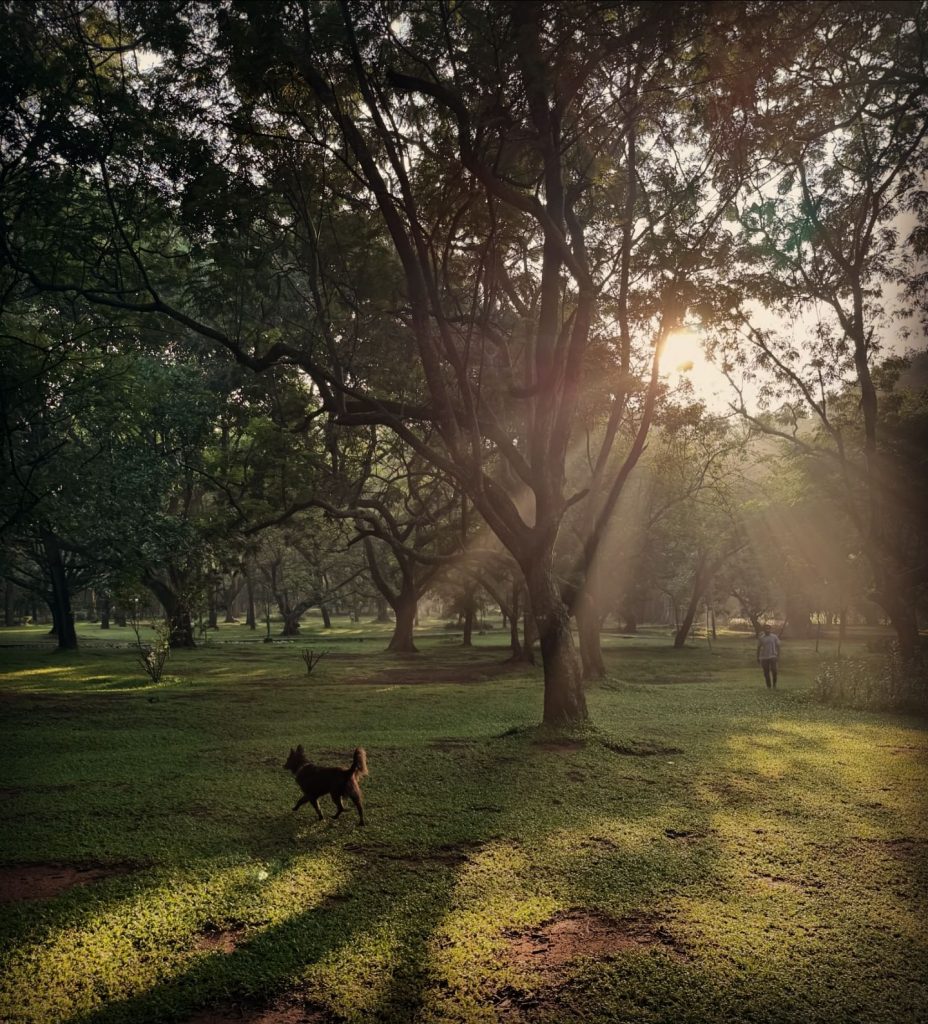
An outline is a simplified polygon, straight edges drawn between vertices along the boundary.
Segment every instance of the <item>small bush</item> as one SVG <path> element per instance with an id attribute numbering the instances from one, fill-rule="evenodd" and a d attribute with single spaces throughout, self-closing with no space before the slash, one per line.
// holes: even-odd
<path id="1" fill-rule="evenodd" d="M 755 630 L 749 619 L 734 617 L 729 620 L 727 628 L 731 631 L 736 632 L 742 632 L 754 634 Z"/>
<path id="2" fill-rule="evenodd" d="M 814 682 L 814 692 L 817 698 L 826 703 L 873 710 L 894 710 L 928 714 L 928 662 L 923 657 L 904 661 L 895 644 L 891 644 L 887 652 L 880 657 L 858 658 L 842 657 L 831 659 L 824 663 Z"/>

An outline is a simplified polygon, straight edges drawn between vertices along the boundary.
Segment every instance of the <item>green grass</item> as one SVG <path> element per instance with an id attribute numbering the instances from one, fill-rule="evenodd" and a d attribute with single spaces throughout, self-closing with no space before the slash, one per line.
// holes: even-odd
<path id="1" fill-rule="evenodd" d="M 539 671 L 497 672 L 505 653 L 502 633 L 484 635 L 472 653 L 439 626 L 425 632 L 418 657 L 400 660 L 383 654 L 384 628 L 339 623 L 332 635 L 310 629 L 296 644 L 256 644 L 242 627 L 224 627 L 205 649 L 173 654 L 161 687 L 144 683 L 126 648 L 101 646 L 70 655 L 39 647 L 0 647 L 4 741 L 0 864 L 120 865 L 131 870 L 50 898 L 3 905 L 0 1020 L 16 1023 L 189 1021 L 208 1007 L 304 1004 L 317 1021 L 898 1022 L 928 1021 L 928 733 L 918 720 L 825 708 L 808 697 L 817 659 L 810 644 L 786 644 L 780 691 L 766 691 L 748 638 L 732 636 L 673 652 L 666 634 L 606 641 L 610 678 L 588 693 L 593 726 L 563 740 L 536 728 L 542 702 Z M 299 792 L 280 764 L 296 741 L 320 759 L 344 763 L 358 742 L 368 749 L 372 774 L 364 783 L 369 825 L 358 829 L 353 813 L 319 824 L 309 808 L 289 812 Z M 544 957 L 514 957 L 512 938 L 580 908 L 622 922 L 645 921 L 666 938 L 551 967 Z M 307 678 L 300 647 L 326 647 L 331 654 Z M 233 952 L 209 948 L 203 937 L 225 929 L 235 935 Z M 0 631 L 0 643 L 32 644 L 44 630 Z"/>

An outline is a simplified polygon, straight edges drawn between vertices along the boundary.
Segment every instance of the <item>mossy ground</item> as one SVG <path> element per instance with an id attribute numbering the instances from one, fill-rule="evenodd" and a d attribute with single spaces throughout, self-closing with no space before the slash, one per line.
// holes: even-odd
<path id="1" fill-rule="evenodd" d="M 588 692 L 592 726 L 566 737 L 540 730 L 541 678 L 537 669 L 501 669 L 503 634 L 480 636 L 475 651 L 462 651 L 459 636 L 435 628 L 409 660 L 385 656 L 383 628 L 340 624 L 326 637 L 310 628 L 295 644 L 262 645 L 241 627 L 223 627 L 207 647 L 171 656 L 166 683 L 152 688 L 139 676 L 121 630 L 109 633 L 114 645 L 64 655 L 42 647 L 0 647 L 4 743 L 0 866 L 63 864 L 129 869 L 53 897 L 3 905 L 1 1020 L 16 1024 L 188 1022 L 209 1008 L 298 1007 L 312 1021 L 928 1022 L 928 735 L 923 721 L 825 708 L 808 696 L 817 658 L 812 644 L 786 643 L 779 691 L 765 690 L 748 638 L 732 636 L 673 652 L 667 634 L 608 640 L 609 679 Z M 359 829 L 353 812 L 320 824 L 309 808 L 290 813 L 299 791 L 280 765 L 297 741 L 320 762 L 346 763 L 355 745 L 366 746 L 372 772 L 364 784 L 369 824 Z M 613 923 L 642 922 L 662 941 L 632 942 L 604 956 L 514 956 L 514 943 L 570 912 Z M 331 651 L 308 678 L 298 652 L 305 645 Z M 0 642 L 30 644 L 42 631 L 4 630 Z M 100 642 L 100 631 L 82 625 L 82 636 Z"/>

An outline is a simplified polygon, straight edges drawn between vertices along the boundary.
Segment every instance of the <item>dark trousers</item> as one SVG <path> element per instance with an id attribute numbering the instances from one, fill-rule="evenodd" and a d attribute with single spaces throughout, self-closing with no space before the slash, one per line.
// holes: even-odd
<path id="1" fill-rule="evenodd" d="M 777 658 L 768 658 L 766 659 L 761 659 L 760 663 L 763 670 L 765 680 L 767 688 L 776 687 L 777 679 Z"/>

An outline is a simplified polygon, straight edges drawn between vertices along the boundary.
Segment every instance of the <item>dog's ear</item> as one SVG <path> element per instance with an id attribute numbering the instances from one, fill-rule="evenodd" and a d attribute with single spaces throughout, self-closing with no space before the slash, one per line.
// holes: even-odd
<path id="1" fill-rule="evenodd" d="M 304 754 L 303 747 L 301 744 L 297 746 L 296 751 L 297 754 Z"/>

